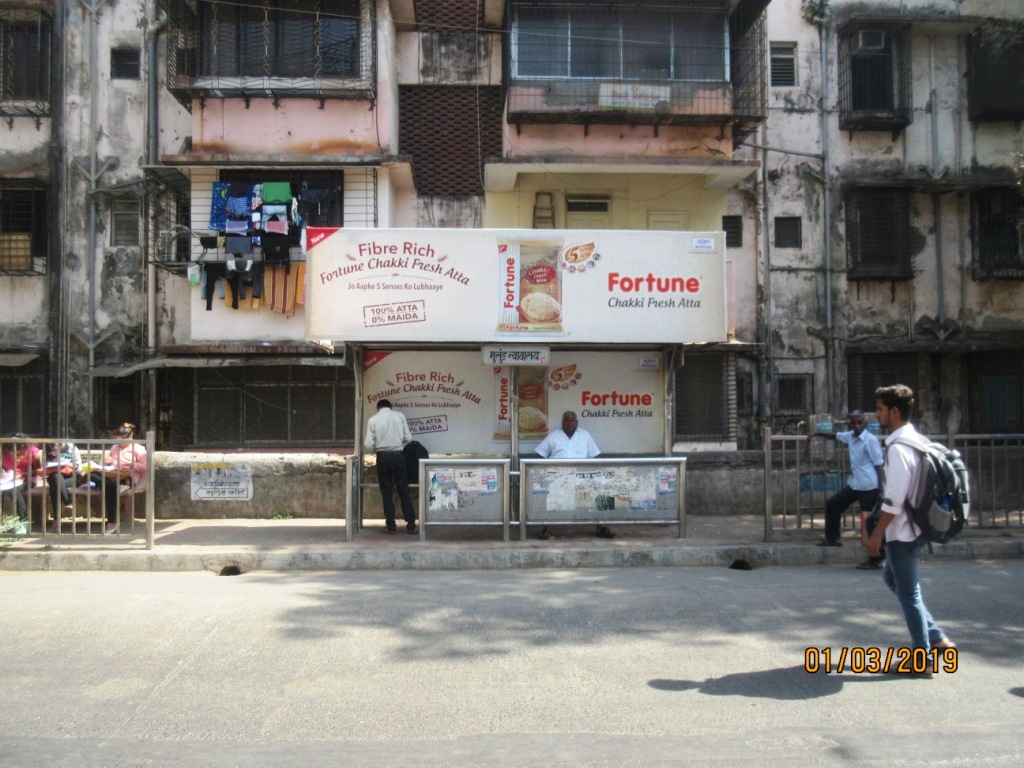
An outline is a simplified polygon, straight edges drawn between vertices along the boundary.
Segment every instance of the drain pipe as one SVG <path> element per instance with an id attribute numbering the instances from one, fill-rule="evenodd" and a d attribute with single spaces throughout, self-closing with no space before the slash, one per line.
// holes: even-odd
<path id="1" fill-rule="evenodd" d="M 936 192 L 932 192 L 932 201 L 935 236 L 937 307 L 937 323 L 939 340 L 943 340 L 947 334 L 945 312 L 942 239 L 940 194 Z M 938 99 L 935 87 L 935 66 L 934 35 L 929 40 L 929 70 L 931 90 L 929 96 L 932 165 L 931 172 L 932 179 L 938 179 L 946 174 L 939 164 L 939 148 Z"/>
<path id="2" fill-rule="evenodd" d="M 88 262 L 88 363 L 89 371 L 87 388 L 88 392 L 89 424 L 90 433 L 95 433 L 96 429 L 94 368 L 96 344 L 97 278 L 96 260 L 97 240 L 97 195 L 96 182 L 99 174 L 106 170 L 106 164 L 101 172 L 97 170 L 98 116 L 98 80 L 95 27 L 98 23 L 98 13 L 106 0 L 99 0 L 94 4 L 79 0 L 86 13 L 86 40 L 85 49 L 90 82 L 90 95 L 88 139 L 90 144 L 88 175 L 88 211 L 87 234 Z"/>
<path id="3" fill-rule="evenodd" d="M 147 166 L 157 165 L 159 160 L 159 102 L 158 35 L 169 24 L 166 18 L 150 25 L 146 30 L 146 44 L 148 89 L 147 120 Z M 157 350 L 157 270 L 150 249 L 155 241 L 150 235 L 144 252 L 149 256 L 146 266 L 146 300 L 147 304 L 146 335 L 146 359 L 154 357 Z M 147 372 L 148 406 L 148 422 L 150 430 L 158 426 L 157 372 L 154 367 Z M 155 0 L 147 0 L 147 18 L 154 19 L 157 14 Z"/>
<path id="4" fill-rule="evenodd" d="M 831 195 L 831 177 L 830 172 L 828 91 L 829 81 L 829 38 L 826 26 L 819 26 L 822 78 L 822 90 L 820 110 L 821 117 L 823 210 L 823 237 L 825 280 L 825 303 L 826 325 L 825 355 L 828 413 L 835 413 L 835 368 L 832 255 L 831 228 L 832 224 L 831 215 L 832 202 Z"/>

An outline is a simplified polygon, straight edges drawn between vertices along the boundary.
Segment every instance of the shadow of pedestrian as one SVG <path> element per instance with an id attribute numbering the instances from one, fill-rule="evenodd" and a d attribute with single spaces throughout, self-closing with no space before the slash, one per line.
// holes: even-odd
<path id="1" fill-rule="evenodd" d="M 707 695 L 720 696 L 736 696 L 782 700 L 804 700 L 834 695 L 840 692 L 845 683 L 857 681 L 882 681 L 896 677 L 878 674 L 856 675 L 843 675 L 806 672 L 803 666 L 730 674 L 715 678 L 708 678 L 702 682 L 685 680 L 655 679 L 648 682 L 649 687 L 665 691 L 683 691 L 696 690 Z"/>

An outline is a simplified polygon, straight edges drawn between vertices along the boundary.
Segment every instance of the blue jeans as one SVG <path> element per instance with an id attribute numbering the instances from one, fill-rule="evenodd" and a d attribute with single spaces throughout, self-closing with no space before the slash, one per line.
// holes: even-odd
<path id="1" fill-rule="evenodd" d="M 914 542 L 895 541 L 887 542 L 885 547 L 886 561 L 883 573 L 883 579 L 886 585 L 898 597 L 911 638 L 912 648 L 930 649 L 931 645 L 945 639 L 944 633 L 934 622 L 922 599 L 919 582 L 920 556 L 925 541 L 922 537 Z"/>

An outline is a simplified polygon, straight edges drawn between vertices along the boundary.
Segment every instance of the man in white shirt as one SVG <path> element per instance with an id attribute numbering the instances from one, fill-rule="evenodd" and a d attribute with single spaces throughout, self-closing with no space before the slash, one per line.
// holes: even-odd
<path id="1" fill-rule="evenodd" d="M 922 598 L 919 583 L 920 556 L 925 540 L 906 512 L 905 503 L 920 462 L 919 454 L 914 448 L 894 441 L 901 439 L 924 440 L 910 422 L 914 401 L 913 391 L 905 385 L 899 384 L 876 389 L 876 412 L 880 425 L 890 432 L 885 440 L 886 449 L 885 478 L 880 518 L 867 544 L 869 557 L 880 556 L 884 537 L 886 562 L 883 574 L 883 581 L 899 600 L 910 633 L 912 648 L 939 649 L 956 647 L 935 623 Z"/>
<path id="2" fill-rule="evenodd" d="M 592 437 L 586 430 L 579 428 L 577 414 L 572 410 L 563 412 L 561 428 L 550 433 L 534 450 L 543 458 L 566 459 L 594 458 L 600 455 L 600 451 Z M 606 526 L 597 526 L 595 535 L 601 538 L 614 538 L 615 534 Z M 546 540 L 551 535 L 549 527 L 545 525 L 538 537 Z"/>
<path id="3" fill-rule="evenodd" d="M 393 410 L 390 401 L 383 399 L 377 402 L 377 412 L 368 422 L 364 446 L 366 452 L 375 452 L 379 486 L 381 490 L 386 524 L 385 533 L 391 535 L 397 533 L 393 492 L 397 487 L 408 534 L 418 533 L 410 491 L 404 447 L 412 438 L 406 419 L 400 412 Z"/>

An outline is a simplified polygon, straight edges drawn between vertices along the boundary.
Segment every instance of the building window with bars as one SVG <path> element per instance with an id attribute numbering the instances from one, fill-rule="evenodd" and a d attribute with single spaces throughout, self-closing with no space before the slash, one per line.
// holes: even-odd
<path id="1" fill-rule="evenodd" d="M 0 272 L 35 272 L 36 260 L 44 260 L 47 256 L 48 226 L 48 189 L 35 185 L 25 185 L 20 182 L 0 182 Z"/>
<path id="2" fill-rule="evenodd" d="M 729 402 L 730 386 L 729 368 L 727 356 L 711 354 L 686 356 L 685 365 L 675 372 L 675 398 L 673 436 L 675 440 L 710 441 L 728 440 L 735 432 L 734 426 L 730 424 Z"/>
<path id="3" fill-rule="evenodd" d="M 913 279 L 910 228 L 910 202 L 908 189 L 858 187 L 849 190 L 845 198 L 845 225 L 848 261 L 848 280 L 900 281 Z"/>
<path id="4" fill-rule="evenodd" d="M 189 111 L 193 100 L 216 90 L 218 95 L 250 98 L 259 97 L 373 98 L 376 90 L 375 55 L 375 4 L 369 0 L 257 0 L 250 2 L 223 0 L 195 3 L 188 0 L 167 0 L 169 11 L 167 74 L 168 88 Z"/>
<path id="5" fill-rule="evenodd" d="M 848 410 L 858 409 L 868 413 L 873 413 L 876 407 L 875 392 L 877 388 L 898 384 L 906 384 L 919 396 L 918 358 L 916 354 L 908 353 L 886 353 L 870 354 L 858 353 L 847 356 L 847 368 Z"/>
<path id="6" fill-rule="evenodd" d="M 199 74 L 230 77 L 281 77 L 285 78 L 333 76 L 354 77 L 359 74 L 361 32 L 361 0 L 343 0 L 325 4 L 318 0 L 290 0 L 287 4 L 273 0 L 258 0 L 254 3 L 229 0 L 213 0 L 198 4 L 199 22 L 202 31 Z"/>
<path id="7" fill-rule="evenodd" d="M 742 216 L 736 215 L 728 215 L 722 217 L 722 228 L 725 233 L 725 244 L 727 248 L 739 248 L 743 246 L 743 223 Z"/>
<path id="8" fill-rule="evenodd" d="M 846 27 L 839 36 L 839 128 L 846 130 L 898 130 L 912 122 L 909 45 L 902 27 Z"/>
<path id="9" fill-rule="evenodd" d="M 112 200 L 111 207 L 111 246 L 120 246 L 131 247 L 140 245 L 140 202 L 136 199 Z"/>
<path id="10" fill-rule="evenodd" d="M 20 367 L 0 366 L 0 422 L 3 426 L 4 435 L 16 432 L 37 435 L 45 434 L 47 364 L 44 359 L 40 358 Z"/>
<path id="11" fill-rule="evenodd" d="M 972 272 L 975 279 L 1024 279 L 1024 257 L 1021 245 L 1021 233 L 1024 226 L 1024 200 L 1015 188 L 1008 187 L 979 190 L 971 194 L 973 262 Z"/>
<path id="12" fill-rule="evenodd" d="M 251 184 L 270 182 L 288 182 L 305 225 L 323 227 L 340 227 L 344 225 L 344 171 L 280 170 L 222 170 L 220 176 L 221 182 L 243 182 Z M 293 238 L 293 245 L 297 246 L 301 229 L 293 226 L 288 229 Z"/>
<path id="13" fill-rule="evenodd" d="M 136 48 L 128 49 L 112 49 L 110 62 L 111 74 L 111 79 L 127 79 L 136 80 L 140 78 L 140 51 Z"/>
<path id="14" fill-rule="evenodd" d="M 605 79 L 635 81 L 725 81 L 728 56 L 726 18 L 723 9 L 676 9 L 639 5 L 623 7 L 583 5 L 544 5 L 516 2 L 513 6 L 512 37 L 513 78 Z"/>
<path id="15" fill-rule="evenodd" d="M 780 415 L 804 415 L 813 412 L 812 393 L 813 376 L 808 374 L 777 375 L 776 382 L 776 412 Z"/>
<path id="16" fill-rule="evenodd" d="M 11 116 L 40 116 L 48 114 L 50 71 L 51 23 L 48 17 L 36 11 L 19 9 L 1 8 L 0 13 L 0 114 Z"/>
<path id="17" fill-rule="evenodd" d="M 193 387 L 195 394 L 193 440 L 195 446 L 258 447 L 308 445 L 353 445 L 355 430 L 354 382 L 351 369 L 338 366 L 284 366 L 256 366 L 194 371 Z"/>
<path id="18" fill-rule="evenodd" d="M 802 248 L 802 221 L 801 217 L 789 216 L 780 216 L 775 218 L 774 222 L 775 236 L 774 245 L 778 248 Z"/>
<path id="19" fill-rule="evenodd" d="M 1024 88 L 1021 81 L 1021 74 L 1024 70 L 1024 39 L 1010 40 L 998 40 L 973 34 L 967 38 L 967 86 L 969 119 L 974 122 L 1019 121 L 1024 120 Z"/>
<path id="20" fill-rule="evenodd" d="M 1007 351 L 976 353 L 969 355 L 966 361 L 966 369 L 968 377 L 968 427 L 971 432 L 1003 434 L 1024 432 L 1024 352 L 1011 350 Z"/>
<path id="21" fill-rule="evenodd" d="M 770 74 L 772 87 L 793 87 L 798 85 L 797 77 L 796 43 L 770 43 Z"/>

